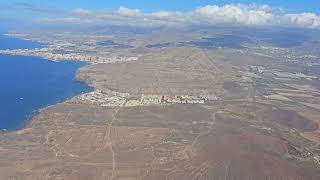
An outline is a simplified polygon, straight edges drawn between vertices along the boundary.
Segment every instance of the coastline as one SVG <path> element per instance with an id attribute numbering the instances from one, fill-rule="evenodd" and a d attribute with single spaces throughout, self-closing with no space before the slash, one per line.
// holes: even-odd
<path id="1" fill-rule="evenodd" d="M 78 61 L 76 63 L 80 63 L 80 67 L 77 67 L 75 72 L 74 73 L 72 78 L 74 82 L 75 83 L 79 83 L 85 87 L 86 89 L 82 91 L 80 92 L 82 93 L 76 93 L 70 96 L 64 97 L 60 96 L 62 97 L 59 99 L 54 100 L 54 101 L 44 105 L 39 104 L 39 108 L 34 109 L 32 112 L 26 114 L 24 118 L 21 122 L 18 122 L 15 127 L 11 128 L 4 128 L 0 130 L 0 134 L 15 132 L 21 130 L 25 129 L 30 127 L 30 125 L 36 116 L 44 110 L 53 106 L 66 102 L 71 99 L 82 94 L 94 91 L 94 88 L 85 82 L 80 79 L 77 78 L 77 74 L 80 68 L 90 65 L 86 62 Z M 60 62 L 64 62 L 68 63 L 71 62 L 67 60 L 61 61 L 56 62 L 51 60 L 36 56 L 26 56 L 24 57 L 35 58 L 39 58 L 39 60 L 43 61 L 43 60 L 56 63 Z M 7 55 L 10 56 L 20 56 L 18 55 Z"/>
<path id="2" fill-rule="evenodd" d="M 94 91 L 94 88 L 90 86 L 86 83 L 84 81 L 76 80 L 78 81 L 85 84 L 92 89 L 90 90 L 92 91 L 84 92 L 83 92 L 74 96 L 69 97 L 66 99 L 62 100 L 58 102 L 55 102 L 44 107 L 42 107 L 36 110 L 29 115 L 28 116 L 21 124 L 22 125 L 18 125 L 17 128 L 10 130 L 4 131 L 9 133 L 11 132 L 14 132 L 25 129 L 31 128 L 31 125 L 34 120 L 37 120 L 35 119 L 34 119 L 38 114 L 47 109 L 57 105 L 65 103 L 73 98 L 81 95 L 86 93 Z"/>
<path id="3" fill-rule="evenodd" d="M 80 63 L 82 67 L 78 67 L 73 76 L 74 81 L 79 82 L 83 84 L 88 87 L 88 91 L 85 91 L 68 97 L 48 104 L 35 109 L 24 117 L 24 120 L 19 123 L 16 127 L 12 128 L 5 129 L 0 129 L 0 134 L 14 132 L 28 128 L 29 128 L 32 123 L 37 115 L 46 109 L 47 109 L 56 105 L 62 104 L 70 100 L 75 97 L 79 96 L 85 93 L 91 92 L 95 90 L 90 84 L 83 79 L 79 79 L 78 73 L 80 69 L 85 68 L 91 64 L 108 63 L 112 63 L 132 61 L 139 59 L 136 57 L 110 57 L 102 60 L 92 59 L 92 57 L 84 58 L 80 55 L 74 55 L 70 57 L 65 57 L 65 55 L 61 55 L 61 57 L 57 58 L 53 54 L 48 56 L 49 55 L 44 55 L 32 52 L 38 50 L 49 49 L 49 44 L 44 41 L 38 41 L 34 39 L 27 38 L 15 34 L 7 33 L 2 34 L 2 36 L 10 38 L 14 40 L 20 40 L 27 43 L 31 41 L 32 48 L 26 47 L 12 47 L 5 49 L 0 49 L 0 55 L 16 57 L 21 56 L 19 57 L 38 58 L 42 60 L 58 63 L 61 62 L 73 62 Z M 26 54 L 21 52 L 26 51 Z"/>
<path id="4" fill-rule="evenodd" d="M 4 48 L 0 48 L 0 54 L 9 55 L 31 56 L 40 57 L 48 60 L 57 62 L 66 60 L 67 61 L 78 61 L 85 62 L 91 64 L 119 63 L 123 62 L 134 61 L 138 60 L 141 56 L 141 54 L 136 54 L 128 56 L 122 54 L 114 53 L 116 54 L 110 53 L 105 54 L 102 50 L 102 53 L 97 53 L 97 51 L 92 51 L 92 45 L 85 46 L 87 52 L 83 53 L 73 47 L 76 46 L 82 46 L 82 44 L 74 44 L 69 47 L 65 45 L 65 41 L 57 43 L 58 42 L 53 42 L 45 40 L 41 40 L 37 38 L 33 38 L 24 34 L 8 33 L 2 35 L 5 37 L 12 38 L 17 40 L 21 40 L 23 42 L 30 42 L 35 44 L 38 46 L 31 48 L 26 47 Z"/>

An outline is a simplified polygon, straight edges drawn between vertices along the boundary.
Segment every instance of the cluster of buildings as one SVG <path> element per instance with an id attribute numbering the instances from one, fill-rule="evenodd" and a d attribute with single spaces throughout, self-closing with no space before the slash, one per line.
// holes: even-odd
<path id="1" fill-rule="evenodd" d="M 156 95 L 146 95 L 144 94 L 139 97 L 132 97 L 126 93 L 122 93 L 111 91 L 103 91 L 98 90 L 93 92 L 88 93 L 75 97 L 73 101 L 80 103 L 84 103 L 93 104 L 106 107 L 122 106 L 126 107 L 139 106 L 158 105 L 163 104 L 163 105 L 170 104 L 203 104 L 219 100 L 219 98 L 213 95 L 204 96 L 200 95 L 198 96 L 184 95 L 178 96 Z"/>
<path id="2" fill-rule="evenodd" d="M 133 61 L 138 60 L 138 57 L 117 57 L 119 56 L 113 57 L 103 56 L 87 54 L 81 54 L 73 52 L 67 52 L 67 53 L 62 51 L 58 53 L 58 52 L 53 53 L 54 50 L 53 50 L 49 48 L 37 48 L 35 49 L 25 49 L 5 50 L 0 50 L 0 54 L 18 55 L 27 56 L 38 56 L 47 59 L 55 61 L 66 60 L 82 61 L 87 62 L 92 64 L 111 63 L 122 62 Z"/>
<path id="3" fill-rule="evenodd" d="M 142 94 L 140 98 L 130 98 L 125 105 L 126 106 L 128 107 L 133 106 L 140 106 L 153 105 L 157 105 L 162 103 L 161 98 L 161 96 L 155 95 L 146 95 Z"/>
<path id="4" fill-rule="evenodd" d="M 260 75 L 264 73 L 266 69 L 265 67 L 261 66 L 249 66 L 248 69 L 249 72 L 252 72 L 256 74 L 260 74 Z"/>
<path id="5" fill-rule="evenodd" d="M 320 167 L 320 156 L 314 156 L 313 158 L 315 163 L 319 165 Z"/>
<path id="6" fill-rule="evenodd" d="M 283 72 L 273 71 L 272 73 L 279 78 L 295 79 L 299 80 L 303 79 L 310 80 L 318 79 L 318 77 L 316 76 L 311 76 L 304 74 L 300 72 L 293 73 L 287 72 Z"/>
<path id="7" fill-rule="evenodd" d="M 103 92 L 99 90 L 88 93 L 84 94 L 83 94 L 74 98 L 74 101 L 79 103 L 92 104 L 93 104 L 105 107 L 116 106 L 124 106 L 126 103 L 128 94 L 115 92 L 113 91 Z"/>
<path id="8" fill-rule="evenodd" d="M 215 101 L 219 100 L 217 96 L 213 95 L 201 95 L 197 96 L 189 95 L 182 95 L 178 96 L 162 96 L 162 102 L 166 103 L 170 103 L 187 104 L 203 104 L 207 102 L 214 101 Z"/>
<path id="9" fill-rule="evenodd" d="M 320 58 L 319 56 L 310 54 L 300 54 L 296 52 L 293 50 L 287 48 L 283 48 L 268 46 L 252 46 L 254 47 L 250 47 L 250 49 L 239 50 L 240 53 L 245 54 L 251 54 L 269 58 L 274 59 L 278 61 L 289 62 L 297 64 L 303 64 L 307 65 L 311 63 L 318 62 Z"/>

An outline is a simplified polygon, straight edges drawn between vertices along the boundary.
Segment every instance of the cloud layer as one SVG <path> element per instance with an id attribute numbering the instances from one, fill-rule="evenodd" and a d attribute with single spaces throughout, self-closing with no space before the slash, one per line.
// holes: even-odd
<path id="1" fill-rule="evenodd" d="M 265 5 L 259 5 L 228 4 L 223 6 L 211 5 L 203 6 L 187 12 L 171 11 L 167 11 L 163 10 L 158 12 L 144 13 L 137 9 L 130 9 L 125 7 L 121 7 L 116 11 L 91 11 L 83 9 L 63 10 L 51 10 L 46 12 L 51 13 L 51 17 L 40 18 L 36 19 L 37 22 L 46 23 L 68 23 L 104 25 L 102 24 L 123 25 L 146 26 L 175 26 L 198 25 L 230 25 L 253 26 L 273 26 L 296 27 L 320 29 L 320 16 L 313 13 L 288 13 L 284 10 L 275 8 Z M 44 12 L 44 10 L 23 4 L 19 6 L 25 7 L 26 10 L 34 10 Z M 56 12 L 61 12 L 56 17 L 52 17 L 52 13 Z"/>

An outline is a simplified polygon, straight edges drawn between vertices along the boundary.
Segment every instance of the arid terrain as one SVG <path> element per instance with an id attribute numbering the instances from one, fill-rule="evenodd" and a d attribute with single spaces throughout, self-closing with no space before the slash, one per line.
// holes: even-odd
<path id="1" fill-rule="evenodd" d="M 320 95 L 319 74 L 303 61 L 296 63 L 296 59 L 302 58 L 301 54 L 292 54 L 290 49 L 252 44 L 240 48 L 228 47 L 198 47 L 199 42 L 190 46 L 191 41 L 198 41 L 199 32 L 174 36 L 160 33 L 143 36 L 130 41 L 131 50 L 125 45 L 127 57 L 139 56 L 139 60 L 111 63 L 92 63 L 80 69 L 76 78 L 92 86 L 98 94 L 85 94 L 43 109 L 29 121 L 26 127 L 19 130 L 0 134 L 0 180 L 53 180 L 57 179 L 70 180 L 144 180 L 320 180 L 320 174 Z M 113 46 L 109 51 L 119 56 L 119 48 L 112 52 Z M 316 58 L 307 63 L 319 63 L 320 58 Z M 119 43 L 130 42 L 124 38 Z M 186 45 L 181 45 L 184 39 Z"/>

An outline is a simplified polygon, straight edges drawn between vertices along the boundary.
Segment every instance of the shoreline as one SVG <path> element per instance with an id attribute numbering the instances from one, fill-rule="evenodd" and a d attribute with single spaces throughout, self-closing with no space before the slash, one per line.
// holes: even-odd
<path id="1" fill-rule="evenodd" d="M 13 55 L 9 55 L 7 56 L 11 56 L 30 57 L 39 58 L 46 61 L 58 63 L 61 62 L 67 62 L 67 63 L 71 62 L 75 62 L 80 64 L 81 66 L 77 68 L 72 78 L 75 83 L 80 83 L 88 87 L 87 88 L 86 90 L 74 95 L 64 98 L 61 99 L 43 106 L 39 106 L 39 108 L 34 109 L 34 110 L 25 116 L 23 121 L 22 121 L 13 128 L 5 129 L 7 128 L 0 129 L 0 135 L 19 131 L 25 129 L 30 128 L 30 125 L 35 117 L 44 110 L 53 106 L 64 103 L 68 101 L 77 96 L 79 96 L 86 93 L 93 92 L 95 89 L 83 80 L 77 78 L 77 74 L 80 69 L 90 65 L 89 63 L 81 61 L 69 61 L 67 60 L 55 61 L 41 57 L 37 56 L 29 56 Z M 8 55 L 6 54 L 0 54 L 0 56 L 3 55 Z"/>

